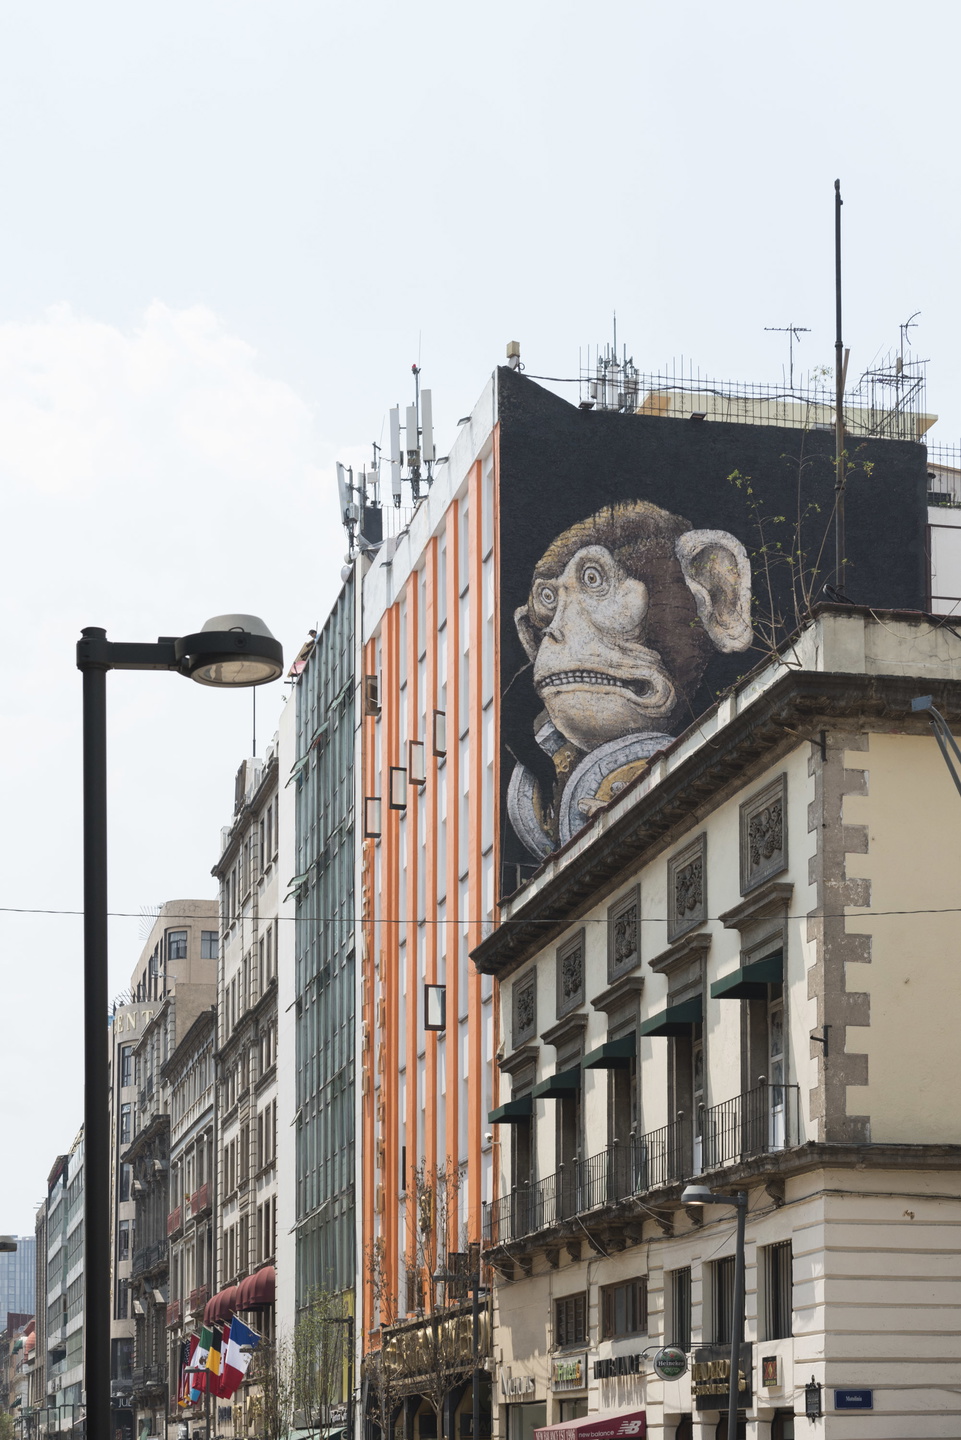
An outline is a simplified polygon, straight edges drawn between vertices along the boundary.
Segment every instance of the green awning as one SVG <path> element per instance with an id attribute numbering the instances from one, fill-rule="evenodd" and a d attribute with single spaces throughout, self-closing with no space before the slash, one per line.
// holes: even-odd
<path id="1" fill-rule="evenodd" d="M 287 786 L 300 776 L 310 760 L 310 751 L 299 758 L 292 767 L 286 784 Z"/>
<path id="2" fill-rule="evenodd" d="M 488 1124 L 507 1124 L 524 1122 L 533 1116 L 533 1097 L 529 1094 L 508 1102 L 490 1111 L 488 1117 Z"/>
<path id="3" fill-rule="evenodd" d="M 607 1042 L 591 1052 L 582 1060 L 582 1069 L 615 1069 L 628 1067 L 632 1058 L 636 1055 L 636 1034 L 632 1033 L 622 1038 Z"/>
<path id="4" fill-rule="evenodd" d="M 710 991 L 712 998 L 731 999 L 754 998 L 767 998 L 767 985 L 781 983 L 783 979 L 783 952 L 779 951 L 762 959 L 739 968 L 711 985 Z"/>
<path id="5" fill-rule="evenodd" d="M 533 1099 L 567 1098 L 580 1088 L 581 1080 L 581 1067 L 578 1065 L 569 1069 L 557 1072 L 534 1087 L 531 1093 Z"/>
<path id="6" fill-rule="evenodd" d="M 639 1034 L 643 1036 L 671 1036 L 685 1034 L 691 1025 L 701 1022 L 703 1013 L 701 996 L 675 1005 L 671 1005 L 642 1023 L 639 1028 Z"/>

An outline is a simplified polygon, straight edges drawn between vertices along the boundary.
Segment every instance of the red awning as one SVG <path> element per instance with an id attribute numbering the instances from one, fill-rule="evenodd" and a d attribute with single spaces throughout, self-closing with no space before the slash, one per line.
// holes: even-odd
<path id="1" fill-rule="evenodd" d="M 274 1303 L 276 1283 L 275 1268 L 271 1266 L 265 1266 L 241 1282 L 238 1288 L 236 1307 L 237 1311 L 244 1311 L 267 1308 Z"/>
<path id="2" fill-rule="evenodd" d="M 552 1426 L 535 1429 L 533 1433 L 534 1440 L 643 1440 L 646 1435 L 646 1410 L 608 1414 L 598 1414 L 561 1422 Z"/>
<path id="3" fill-rule="evenodd" d="M 236 1303 L 239 1287 L 235 1285 L 217 1293 L 206 1304 L 203 1315 L 203 1323 L 208 1326 L 231 1316 L 238 1308 Z"/>

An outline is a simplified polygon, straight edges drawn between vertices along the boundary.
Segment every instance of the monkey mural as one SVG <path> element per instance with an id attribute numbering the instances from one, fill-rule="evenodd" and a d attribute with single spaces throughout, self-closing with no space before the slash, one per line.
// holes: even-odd
<path id="1" fill-rule="evenodd" d="M 531 663 L 533 685 L 544 708 L 534 723 L 536 744 L 552 759 L 555 779 L 551 795 L 524 763 L 516 763 L 508 786 L 508 814 L 515 832 L 530 852 L 540 859 L 571 838 L 596 810 L 610 801 L 693 718 L 692 704 L 712 651 L 744 652 L 752 641 L 750 564 L 743 545 L 726 531 L 692 528 L 685 519 L 641 500 L 608 506 L 557 536 L 536 565 L 528 600 L 514 615 L 517 631 Z"/>

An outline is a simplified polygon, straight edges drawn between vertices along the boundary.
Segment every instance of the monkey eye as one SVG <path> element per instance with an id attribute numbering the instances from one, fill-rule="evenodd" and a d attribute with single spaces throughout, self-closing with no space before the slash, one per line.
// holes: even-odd
<path id="1" fill-rule="evenodd" d="M 594 564 L 584 565 L 581 575 L 581 583 L 590 590 L 598 591 L 606 585 L 607 577 L 600 567 Z"/>
<path id="2" fill-rule="evenodd" d="M 537 588 L 536 597 L 537 601 L 548 608 L 555 608 L 557 597 L 556 592 L 553 587 L 546 585 L 542 585 Z"/>

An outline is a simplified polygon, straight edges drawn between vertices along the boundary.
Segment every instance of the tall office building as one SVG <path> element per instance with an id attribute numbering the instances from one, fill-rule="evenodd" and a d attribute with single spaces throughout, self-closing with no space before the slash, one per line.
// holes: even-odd
<path id="1" fill-rule="evenodd" d="M 17 1248 L 15 1252 L 0 1253 L 0 1324 L 4 1324 L 7 1313 L 14 1313 L 34 1315 L 36 1305 L 36 1236 L 19 1236 L 17 1240 Z"/>

